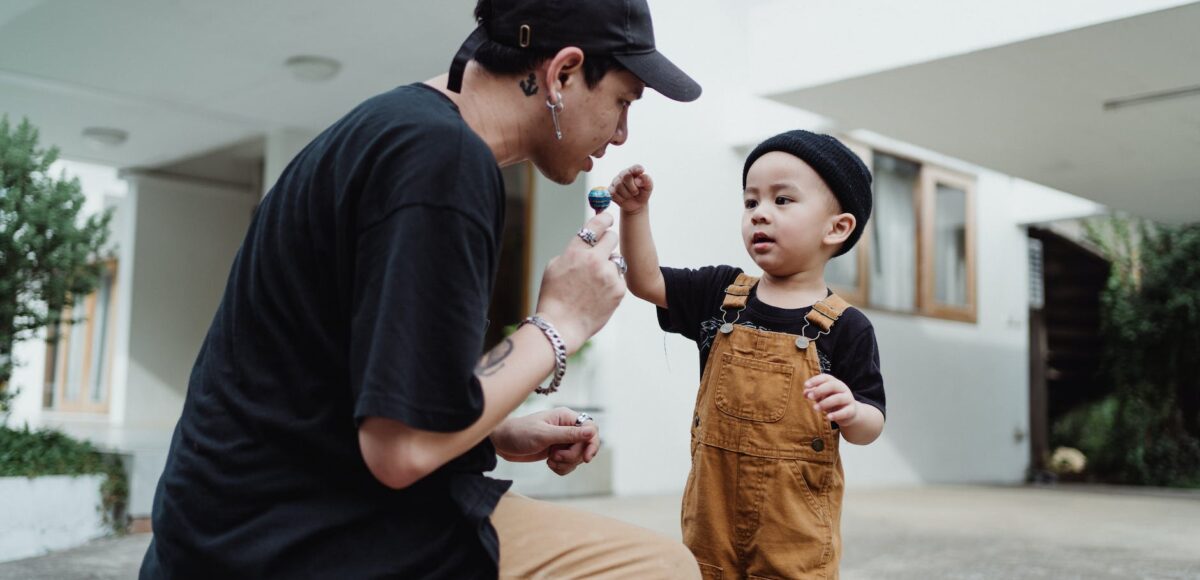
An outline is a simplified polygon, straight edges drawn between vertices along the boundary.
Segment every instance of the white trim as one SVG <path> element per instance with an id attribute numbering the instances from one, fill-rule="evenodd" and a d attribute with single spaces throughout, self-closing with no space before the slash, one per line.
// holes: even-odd
<path id="1" fill-rule="evenodd" d="M 109 424 L 115 426 L 123 425 L 126 418 L 127 386 L 130 345 L 130 328 L 133 314 L 134 296 L 137 290 L 133 283 L 138 217 L 138 208 L 139 193 L 136 181 L 127 179 L 128 188 L 120 206 L 122 231 L 118 232 L 118 267 L 117 278 L 120 288 L 116 298 L 114 322 L 115 326 L 112 346 L 112 366 L 110 370 L 109 410 L 108 414 Z"/>

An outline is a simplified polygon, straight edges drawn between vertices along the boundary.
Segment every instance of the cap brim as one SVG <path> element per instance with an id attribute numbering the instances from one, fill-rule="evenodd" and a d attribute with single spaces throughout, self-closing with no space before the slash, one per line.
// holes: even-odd
<path id="1" fill-rule="evenodd" d="M 656 51 L 636 54 L 616 54 L 612 56 L 647 85 L 669 99 L 682 102 L 694 101 L 701 95 L 702 89 L 700 85 L 660 53 Z"/>

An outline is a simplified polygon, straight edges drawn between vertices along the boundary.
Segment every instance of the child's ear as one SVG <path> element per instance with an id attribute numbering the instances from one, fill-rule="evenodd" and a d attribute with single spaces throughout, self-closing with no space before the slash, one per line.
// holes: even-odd
<path id="1" fill-rule="evenodd" d="M 849 213 L 842 213 L 831 217 L 828 230 L 823 242 L 829 245 L 839 245 L 845 242 L 854 231 L 856 227 L 857 223 L 855 216 Z"/>

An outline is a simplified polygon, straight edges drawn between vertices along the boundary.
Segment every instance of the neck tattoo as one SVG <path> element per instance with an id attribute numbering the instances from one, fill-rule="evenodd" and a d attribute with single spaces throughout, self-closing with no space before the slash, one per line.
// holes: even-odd
<path id="1" fill-rule="evenodd" d="M 523 80 L 519 83 L 522 90 L 527 97 L 535 95 L 538 91 L 535 74 L 531 73 L 527 79 Z"/>

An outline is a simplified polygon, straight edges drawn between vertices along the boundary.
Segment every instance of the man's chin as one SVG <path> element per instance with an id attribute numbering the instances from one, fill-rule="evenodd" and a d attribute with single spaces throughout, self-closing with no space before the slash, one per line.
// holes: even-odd
<path id="1" fill-rule="evenodd" d="M 574 183 L 578 177 L 580 169 L 565 169 L 545 168 L 535 164 L 540 173 L 549 180 L 560 185 L 570 185 Z"/>
<path id="2" fill-rule="evenodd" d="M 566 174 L 560 175 L 556 177 L 548 176 L 551 180 L 560 185 L 570 185 L 574 184 L 578 177 L 580 171 L 573 171 Z"/>

